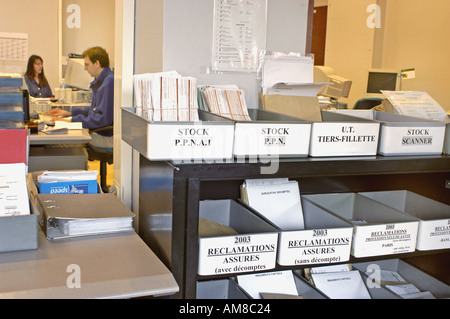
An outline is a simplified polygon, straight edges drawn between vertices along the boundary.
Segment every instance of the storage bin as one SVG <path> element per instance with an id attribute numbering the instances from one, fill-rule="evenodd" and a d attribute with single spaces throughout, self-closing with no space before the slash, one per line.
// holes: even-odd
<path id="1" fill-rule="evenodd" d="M 251 121 L 235 121 L 234 148 L 233 155 L 238 157 L 253 156 L 257 156 L 261 157 L 268 156 L 291 157 L 304 157 L 308 156 L 311 130 L 311 122 L 306 121 L 290 116 L 273 112 L 256 109 L 249 109 L 248 111 Z"/>
<path id="2" fill-rule="evenodd" d="M 370 268 L 374 269 L 374 265 L 379 267 L 380 270 L 396 271 L 405 281 L 410 283 L 417 287 L 421 291 L 429 291 L 435 298 L 450 298 L 450 286 L 412 266 L 409 264 L 399 259 L 387 259 L 385 260 L 381 260 L 359 263 L 354 263 L 353 266 L 355 269 L 359 269 L 363 274 Z M 376 273 L 371 277 L 376 279 Z M 370 280 L 374 279 L 369 278 Z"/>
<path id="3" fill-rule="evenodd" d="M 199 299 L 250 299 L 250 296 L 241 289 L 234 279 L 222 279 L 221 280 L 199 281 L 197 282 L 196 293 L 196 298 Z"/>
<path id="4" fill-rule="evenodd" d="M 364 257 L 413 252 L 416 246 L 419 219 L 360 195 L 355 193 L 334 193 L 330 194 L 325 194 L 303 195 L 308 200 L 353 224 L 354 228 L 351 254 L 355 257 Z"/>
<path id="5" fill-rule="evenodd" d="M 381 122 L 378 154 L 385 156 L 402 155 L 432 155 L 441 154 L 443 150 L 446 127 L 446 123 L 396 114 L 367 110 L 337 110 L 326 112 L 329 114 L 334 114 L 340 118 L 345 117 L 354 117 L 372 119 Z"/>
<path id="6" fill-rule="evenodd" d="M 350 256 L 351 245 L 353 230 L 353 225 L 349 223 L 308 201 L 302 195 L 302 206 L 305 229 L 292 231 L 280 231 L 279 236 L 277 263 L 283 266 L 334 263 L 348 261 Z"/>
<path id="7" fill-rule="evenodd" d="M 361 192 L 361 195 L 372 199 L 391 207 L 416 217 L 420 219 L 419 223 L 416 249 L 423 250 L 446 249 L 450 248 L 450 206 L 415 193 L 405 190 L 397 190 L 395 191 Z"/>
<path id="8" fill-rule="evenodd" d="M 199 237 L 198 275 L 204 275 L 231 274 L 236 273 L 268 270 L 275 267 L 277 248 L 278 233 L 276 228 L 261 218 L 237 201 L 231 200 L 210 200 L 206 201 L 200 201 L 199 210 L 199 218 L 212 221 L 230 227 L 235 230 L 238 234 L 232 235 L 205 237 Z"/>
<path id="9" fill-rule="evenodd" d="M 214 115 L 210 113 L 199 110 L 199 115 L 200 121 L 196 122 L 155 121 L 151 122 L 137 115 L 134 108 L 122 108 L 122 139 L 150 160 L 178 160 L 182 161 L 197 160 L 223 160 L 233 158 L 234 122 Z"/>

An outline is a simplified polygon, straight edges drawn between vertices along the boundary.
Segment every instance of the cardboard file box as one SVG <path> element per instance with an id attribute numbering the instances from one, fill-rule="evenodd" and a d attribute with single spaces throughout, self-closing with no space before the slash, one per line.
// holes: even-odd
<path id="1" fill-rule="evenodd" d="M 282 231 L 279 233 L 278 254 L 277 260 L 278 264 L 283 266 L 317 264 L 323 264 L 343 262 L 348 261 L 350 256 L 353 229 L 353 225 L 306 200 L 302 196 L 302 206 L 304 219 L 305 229 L 296 231 Z"/>
<path id="2" fill-rule="evenodd" d="M 404 190 L 398 190 L 396 191 L 361 192 L 360 195 L 370 198 L 388 206 L 409 214 L 420 219 L 419 223 L 416 249 L 422 250 L 446 249 L 450 248 L 450 206 L 412 192 Z"/>
<path id="3" fill-rule="evenodd" d="M 405 281 L 414 285 L 421 291 L 429 291 L 435 298 L 450 298 L 450 286 L 412 266 L 409 264 L 399 259 L 387 259 L 385 260 L 381 260 L 359 263 L 354 263 L 353 266 L 355 269 L 359 269 L 363 274 L 370 269 L 376 269 L 375 266 L 380 270 L 396 271 Z M 376 278 L 376 274 L 373 274 L 369 280 Z"/>
<path id="4" fill-rule="evenodd" d="M 150 160 L 223 160 L 232 158 L 234 134 L 234 123 L 221 117 L 216 116 L 210 113 L 199 110 L 199 115 L 200 121 L 196 122 L 173 122 L 163 121 L 159 122 L 153 121 L 151 122 L 136 114 L 134 108 L 122 108 L 122 139 Z"/>
<path id="5" fill-rule="evenodd" d="M 370 110 L 336 110 L 334 111 L 327 111 L 330 117 L 334 114 L 340 117 L 342 115 L 348 118 L 354 117 L 370 119 L 381 122 L 378 154 L 385 156 L 402 155 L 438 155 L 442 153 L 444 142 L 446 126 L 445 122 L 439 122 L 413 117 Z"/>
<path id="6" fill-rule="evenodd" d="M 282 114 L 273 112 L 256 109 L 248 109 L 249 115 L 252 121 L 238 121 L 235 123 L 234 144 L 234 155 L 238 157 L 253 156 L 271 156 L 275 155 L 281 157 L 304 157 L 308 156 L 311 127 L 311 123 L 297 118 Z"/>
<path id="7" fill-rule="evenodd" d="M 355 193 L 335 193 L 331 194 L 326 194 L 304 195 L 305 199 L 309 200 L 318 206 L 353 224 L 354 229 L 353 233 L 352 248 L 351 254 L 355 257 L 364 257 L 414 252 L 416 245 L 419 219 L 392 208 L 379 203 L 371 199 Z"/>
<path id="8" fill-rule="evenodd" d="M 275 267 L 277 248 L 278 233 L 276 228 L 258 216 L 242 203 L 232 200 L 209 200 L 200 202 L 199 213 L 199 218 L 212 221 L 233 228 L 238 234 L 232 235 L 205 237 L 199 237 L 199 244 L 198 275 L 219 275 L 257 271 L 265 271 Z"/>

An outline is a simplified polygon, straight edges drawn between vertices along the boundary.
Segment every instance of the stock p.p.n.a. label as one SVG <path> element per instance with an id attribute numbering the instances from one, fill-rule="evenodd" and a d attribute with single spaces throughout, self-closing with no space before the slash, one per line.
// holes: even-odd
<path id="1" fill-rule="evenodd" d="M 329 228 L 281 232 L 279 242 L 278 264 L 286 266 L 294 265 L 323 264 L 349 261 L 352 239 L 353 228 L 348 227 L 346 228 Z"/>
<path id="2" fill-rule="evenodd" d="M 257 271 L 262 271 L 272 269 L 275 267 L 277 248 L 278 233 L 266 233 L 262 234 L 252 234 L 203 238 L 199 238 L 199 256 L 198 275 L 210 275 L 227 274 Z"/>
<path id="3" fill-rule="evenodd" d="M 146 156 L 152 160 L 179 160 L 202 159 L 228 159 L 232 158 L 234 130 L 233 124 L 227 125 L 211 125 L 200 122 L 193 124 L 148 124 L 148 146 Z"/>

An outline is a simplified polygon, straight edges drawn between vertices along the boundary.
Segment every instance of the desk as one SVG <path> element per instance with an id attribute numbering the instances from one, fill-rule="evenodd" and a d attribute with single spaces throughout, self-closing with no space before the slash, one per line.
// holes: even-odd
<path id="1" fill-rule="evenodd" d="M 30 145 L 37 145 L 60 144 L 82 144 L 87 143 L 91 140 L 91 136 L 89 134 L 88 129 L 84 129 L 80 130 L 69 130 L 68 134 L 54 135 L 50 135 L 40 132 L 37 134 L 30 135 Z"/>
<path id="2" fill-rule="evenodd" d="M 31 145 L 29 153 L 29 171 L 56 170 L 87 169 L 88 154 L 84 146 L 80 145 L 90 142 L 91 138 L 87 129 L 80 130 L 69 130 L 68 134 L 56 135 L 50 135 L 40 132 L 38 134 L 30 135 L 30 145 Z M 59 144 L 71 144 L 70 147 L 55 147 Z"/>
<path id="3" fill-rule="evenodd" d="M 19 299 L 49 299 L 58 298 L 62 299 L 89 298 L 128 298 L 146 296 L 170 295 L 178 292 L 179 288 L 173 276 L 170 272 L 135 232 L 128 232 L 97 236 L 90 236 L 53 241 L 48 241 L 40 229 L 39 236 L 39 248 L 36 250 L 2 253 L 0 255 L 0 299 L 12 298 Z M 81 288 L 68 288 L 66 283 L 69 276 L 73 274 L 73 270 L 67 271 L 68 266 L 76 263 L 80 268 Z"/>

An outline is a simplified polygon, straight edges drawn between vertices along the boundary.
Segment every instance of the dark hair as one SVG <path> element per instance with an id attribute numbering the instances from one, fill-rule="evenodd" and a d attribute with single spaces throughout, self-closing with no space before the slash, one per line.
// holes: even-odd
<path id="1" fill-rule="evenodd" d="M 35 75 L 34 64 L 36 60 L 40 60 L 43 64 L 43 60 L 40 56 L 36 55 L 31 55 L 28 61 L 26 73 L 25 73 L 28 78 L 30 79 L 34 79 L 36 74 Z M 49 84 L 45 76 L 44 72 L 44 68 L 42 68 L 42 72 L 38 75 L 39 80 L 39 84 L 41 87 L 45 87 Z"/>
<path id="2" fill-rule="evenodd" d="M 108 54 L 104 48 L 100 47 L 93 47 L 88 49 L 83 52 L 83 57 L 88 57 L 91 62 L 94 63 L 97 61 L 99 61 L 101 67 L 104 68 L 109 67 L 109 58 Z"/>

